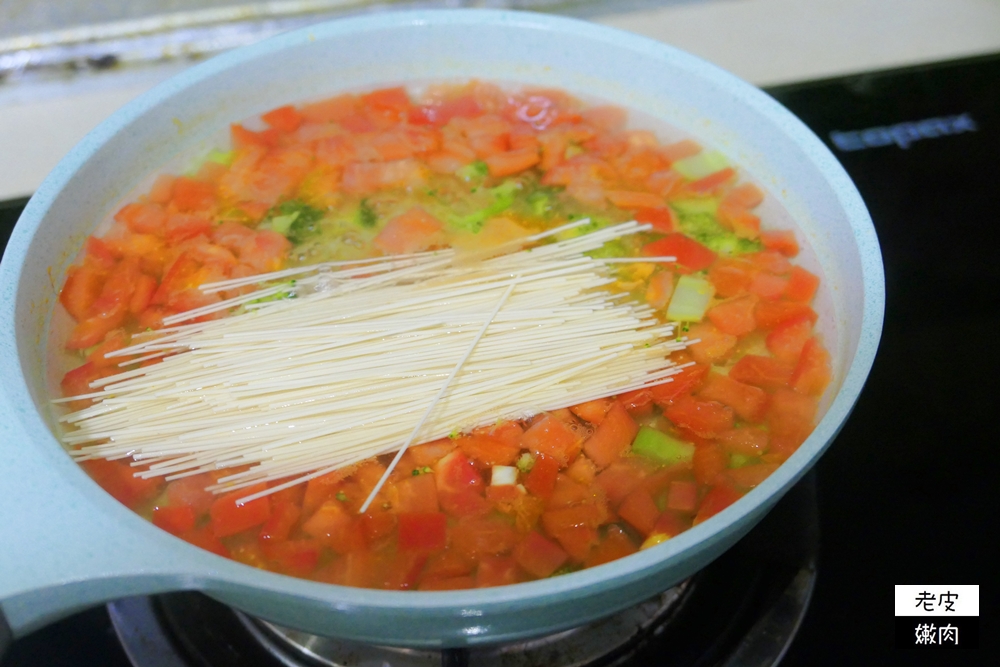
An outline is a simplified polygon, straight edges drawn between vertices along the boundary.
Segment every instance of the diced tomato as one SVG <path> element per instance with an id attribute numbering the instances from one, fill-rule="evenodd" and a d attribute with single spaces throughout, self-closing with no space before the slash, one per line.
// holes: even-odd
<path id="1" fill-rule="evenodd" d="M 737 501 L 742 496 L 738 491 L 726 484 L 718 484 L 710 489 L 703 499 L 693 523 L 696 525 L 717 514 Z"/>
<path id="2" fill-rule="evenodd" d="M 473 571 L 475 566 L 473 562 L 464 555 L 453 549 L 447 549 L 433 554 L 427 560 L 422 577 L 424 581 L 436 579 L 442 579 L 470 575 Z"/>
<path id="3" fill-rule="evenodd" d="M 339 533 L 347 529 L 353 520 L 351 513 L 347 510 L 343 503 L 337 500 L 327 500 L 320 505 L 311 516 L 302 523 L 302 530 L 307 534 L 316 538 L 326 538 L 337 537 Z"/>
<path id="4" fill-rule="evenodd" d="M 415 207 L 405 213 L 390 220 L 386 225 L 376 236 L 374 241 L 375 245 L 384 251 L 391 254 L 404 254 L 416 252 L 427 248 L 438 242 L 438 238 L 443 228 L 442 223 L 419 207 Z"/>
<path id="5" fill-rule="evenodd" d="M 733 258 L 721 258 L 709 268 L 708 278 L 715 288 L 717 295 L 723 298 L 735 297 L 748 293 L 756 271 L 754 267 L 746 260 Z"/>
<path id="6" fill-rule="evenodd" d="M 668 509 L 662 512 L 655 525 L 651 535 L 661 535 L 667 538 L 674 537 L 692 526 L 692 522 L 687 513 L 682 513 Z"/>
<path id="7" fill-rule="evenodd" d="M 781 300 L 782 301 L 761 301 L 755 306 L 754 316 L 759 328 L 767 330 L 789 321 L 806 317 L 814 324 L 818 317 L 814 310 L 805 303 L 798 303 Z"/>
<path id="8" fill-rule="evenodd" d="M 763 272 L 757 272 L 753 277 L 749 289 L 751 293 L 756 295 L 765 300 L 777 300 L 783 295 L 788 283 L 788 278 Z"/>
<path id="9" fill-rule="evenodd" d="M 220 497 L 214 502 L 209 511 L 213 533 L 218 538 L 229 536 L 260 525 L 268 520 L 271 510 L 270 501 L 267 496 L 241 504 L 236 504 L 239 499 L 266 489 L 266 484 L 260 484 L 231 492 Z"/>
<path id="10" fill-rule="evenodd" d="M 813 336 L 804 345 L 797 364 L 789 380 L 789 385 L 795 390 L 801 393 L 814 396 L 821 396 L 831 378 L 831 369 L 830 356 L 818 338 Z"/>
<path id="11" fill-rule="evenodd" d="M 760 428 L 745 426 L 723 432 L 718 436 L 718 441 L 727 452 L 740 454 L 744 456 L 759 456 L 767 449 L 768 441 L 768 433 Z"/>
<path id="12" fill-rule="evenodd" d="M 731 205 L 746 209 L 752 209 L 761 204 L 764 198 L 764 193 L 755 185 L 751 183 L 744 183 L 734 187 L 725 194 L 722 201 Z"/>
<path id="13" fill-rule="evenodd" d="M 581 455 L 567 468 L 566 473 L 568 477 L 581 484 L 590 485 L 593 481 L 597 472 L 597 467 L 593 461 L 586 456 Z"/>
<path id="14" fill-rule="evenodd" d="M 778 230 L 776 231 L 762 231 L 760 237 L 765 249 L 777 251 L 787 257 L 793 257 L 797 255 L 799 251 L 799 246 L 793 230 Z"/>
<path id="15" fill-rule="evenodd" d="M 653 400 L 662 407 L 666 407 L 681 397 L 690 394 L 700 386 L 709 371 L 709 366 L 701 364 L 695 364 L 684 368 L 677 374 L 670 377 L 670 381 L 659 384 L 649 388 L 649 392 Z"/>
<path id="16" fill-rule="evenodd" d="M 90 476 L 106 491 L 117 500 L 132 509 L 136 509 L 137 505 L 156 496 L 159 492 L 163 485 L 163 479 L 159 477 L 142 478 L 135 475 L 140 470 L 130 465 L 129 460 L 113 460 L 96 459 L 81 462 L 81 464 Z"/>
<path id="17" fill-rule="evenodd" d="M 108 358 L 106 355 L 118 350 L 122 349 L 128 344 L 129 338 L 123 329 L 117 329 L 108 333 L 103 342 L 93 349 L 86 359 L 94 368 L 102 369 L 109 368 L 117 370 L 117 365 L 126 359 L 123 357 L 114 357 Z"/>
<path id="18" fill-rule="evenodd" d="M 772 397 L 766 417 L 771 436 L 771 450 L 778 450 L 786 456 L 791 454 L 811 433 L 817 412 L 818 402 L 815 397 L 804 395 L 790 389 L 778 389 Z"/>
<path id="19" fill-rule="evenodd" d="M 645 296 L 646 301 L 651 307 L 659 309 L 666 307 L 669 303 L 673 293 L 674 287 L 674 274 L 670 271 L 660 271 L 652 275 L 647 285 Z"/>
<path id="20" fill-rule="evenodd" d="M 288 539 L 292 529 L 298 521 L 302 513 L 300 507 L 290 502 L 275 502 L 269 517 L 262 528 L 258 538 L 262 541 L 279 541 Z"/>
<path id="21" fill-rule="evenodd" d="M 683 480 L 676 480 L 671 483 L 667 497 L 666 506 L 669 509 L 684 512 L 692 512 L 696 509 L 698 501 L 698 486 L 695 482 Z"/>
<path id="22" fill-rule="evenodd" d="M 676 214 L 668 207 L 663 207 L 661 203 L 660 205 L 653 207 L 640 207 L 635 210 L 635 220 L 641 223 L 651 224 L 655 232 L 664 233 L 671 233 L 676 231 L 677 223 Z"/>
<path id="23" fill-rule="evenodd" d="M 178 536 L 193 529 L 196 521 L 196 515 L 194 509 L 186 505 L 174 506 L 166 505 L 154 507 L 152 519 L 153 524 L 166 531 Z"/>
<path id="24" fill-rule="evenodd" d="M 721 225 L 734 232 L 739 238 L 754 239 L 759 238 L 761 221 L 759 217 L 751 213 L 747 209 L 723 200 L 717 208 L 716 216 Z"/>
<path id="25" fill-rule="evenodd" d="M 728 478 L 737 488 L 749 490 L 757 486 L 761 483 L 778 468 L 779 464 L 775 463 L 758 463 L 727 470 L 726 475 Z"/>
<path id="26" fill-rule="evenodd" d="M 687 349 L 695 361 L 701 364 L 710 365 L 719 363 L 727 359 L 732 352 L 738 342 L 736 336 L 721 331 L 713 324 L 709 322 L 700 322 L 690 326 L 687 336 L 690 341 L 699 341 L 695 343 L 689 343 Z"/>
<path id="27" fill-rule="evenodd" d="M 230 557 L 230 552 L 213 533 L 210 525 L 207 525 L 190 531 L 180 536 L 185 541 L 199 548 L 223 557 Z"/>
<path id="28" fill-rule="evenodd" d="M 295 540 L 266 542 L 262 544 L 262 551 L 266 559 L 274 565 L 278 571 L 296 576 L 305 576 L 311 573 L 317 566 L 321 552 L 322 545 L 319 541 L 310 539 L 297 539 Z"/>
<path id="29" fill-rule="evenodd" d="M 519 173 L 534 166 L 540 162 L 541 158 L 538 149 L 529 147 L 497 153 L 487 156 L 484 160 L 492 177 L 503 177 Z"/>
<path id="30" fill-rule="evenodd" d="M 644 536 L 650 534 L 659 516 L 660 512 L 648 491 L 640 487 L 625 498 L 618 508 L 618 515 Z"/>
<path id="31" fill-rule="evenodd" d="M 146 274 L 140 274 L 137 278 L 134 286 L 134 290 L 129 302 L 128 310 L 132 315 L 137 317 L 150 306 L 153 295 L 158 287 L 157 280 Z"/>
<path id="32" fill-rule="evenodd" d="M 467 456 L 488 466 L 501 465 L 512 465 L 521 452 L 520 444 L 510 444 L 499 438 L 486 435 L 472 435 L 456 438 L 456 444 Z"/>
<path id="33" fill-rule="evenodd" d="M 147 196 L 148 200 L 153 203 L 163 205 L 167 204 L 172 197 L 172 189 L 174 181 L 176 177 L 169 174 L 160 174 L 155 179 Z"/>
<path id="34" fill-rule="evenodd" d="M 196 514 L 200 515 L 207 512 L 218 497 L 205 488 L 214 483 L 214 479 L 208 474 L 199 474 L 170 481 L 166 487 L 166 495 L 171 505 L 186 505 L 192 507 Z"/>
<path id="35" fill-rule="evenodd" d="M 181 176 L 176 179 L 173 186 L 173 202 L 179 211 L 184 212 L 199 211 L 211 207 L 215 201 L 215 188 L 212 184 Z"/>
<path id="36" fill-rule="evenodd" d="M 720 170 L 688 183 L 684 187 L 685 191 L 692 194 L 701 196 L 713 194 L 736 178 L 736 172 L 732 167 L 727 167 Z"/>
<path id="37" fill-rule="evenodd" d="M 641 252 L 645 256 L 667 256 L 676 257 L 677 262 L 692 271 L 699 271 L 709 268 L 717 258 L 716 253 L 698 242 L 680 233 L 667 234 L 664 238 L 644 245 Z"/>
<path id="38" fill-rule="evenodd" d="M 599 487 L 593 487 L 578 482 L 563 473 L 558 473 L 552 493 L 547 500 L 547 509 L 568 507 L 582 503 L 593 503 L 603 506 L 604 502 L 603 496 Z"/>
<path id="39" fill-rule="evenodd" d="M 665 203 L 662 197 L 652 193 L 635 191 L 619 190 L 608 190 L 605 194 L 610 202 L 620 208 L 632 210 L 642 209 L 645 210 L 658 210 L 662 211 Z"/>
<path id="40" fill-rule="evenodd" d="M 160 205 L 153 203 L 134 202 L 126 205 L 115 214 L 115 220 L 126 224 L 131 231 L 141 234 L 162 234 L 164 224 L 166 220 L 166 213 Z"/>
<path id="41" fill-rule="evenodd" d="M 721 332 L 739 337 L 747 334 L 756 329 L 757 323 L 754 316 L 754 312 L 758 299 L 755 294 L 748 294 L 721 303 L 707 311 L 707 317 Z"/>
<path id="42" fill-rule="evenodd" d="M 584 452 L 599 468 L 604 468 L 618 458 L 629 447 L 637 432 L 639 427 L 620 402 L 615 402 L 591 437 L 586 440 L 583 446 Z"/>
<path id="43" fill-rule="evenodd" d="M 438 498 L 440 508 L 450 515 L 457 517 L 482 516 L 490 512 L 492 508 L 490 502 L 485 499 L 482 492 L 472 488 L 455 491 L 439 491 Z"/>
<path id="44" fill-rule="evenodd" d="M 460 519 L 458 523 L 450 529 L 451 547 L 471 560 L 487 555 L 496 556 L 509 553 L 515 546 L 519 539 L 518 533 L 508 521 L 492 517 L 474 517 Z"/>
<path id="45" fill-rule="evenodd" d="M 427 554 L 413 551 L 399 551 L 395 555 L 383 575 L 382 588 L 390 590 L 406 590 L 414 588 L 428 559 Z"/>
<path id="46" fill-rule="evenodd" d="M 798 266 L 793 266 L 790 272 L 788 282 L 785 287 L 784 296 L 789 300 L 807 303 L 811 301 L 815 294 L 820 283 L 819 277 L 805 269 Z"/>
<path id="47" fill-rule="evenodd" d="M 433 465 L 456 447 L 455 441 L 449 438 L 445 438 L 411 447 L 407 451 L 411 455 L 414 465 L 421 467 Z"/>
<path id="48" fill-rule="evenodd" d="M 719 475 L 727 469 L 728 461 L 727 457 L 721 446 L 714 442 L 697 446 L 693 455 L 692 465 L 695 478 L 699 484 L 708 485 L 713 484 Z"/>
<path id="49" fill-rule="evenodd" d="M 107 274 L 85 265 L 70 268 L 65 282 L 59 296 L 59 301 L 75 320 L 81 321 L 87 317 L 92 306 L 102 291 Z"/>
<path id="50" fill-rule="evenodd" d="M 395 533 L 398 521 L 396 515 L 378 507 L 374 507 L 360 517 L 358 522 L 362 536 L 369 547 L 371 547 L 384 538 L 386 538 Z"/>
<path id="51" fill-rule="evenodd" d="M 533 424 L 521 435 L 521 446 L 533 452 L 554 458 L 561 465 L 566 465 L 579 453 L 583 437 L 579 431 L 572 428 L 564 421 L 550 414 L 546 414 L 543 418 Z"/>
<path id="52" fill-rule="evenodd" d="M 719 402 L 732 408 L 740 418 L 747 421 L 756 422 L 762 418 L 767 403 L 768 397 L 764 390 L 758 387 L 740 382 L 729 376 L 714 372 L 708 374 L 707 378 L 698 391 L 698 397 L 705 399 Z"/>
<path id="53" fill-rule="evenodd" d="M 572 406 L 570 409 L 576 416 L 595 425 L 599 425 L 604 420 L 605 416 L 613 404 L 613 399 L 607 398 L 602 398 L 589 401 Z"/>
<path id="54" fill-rule="evenodd" d="M 277 144 L 279 138 L 279 134 L 278 130 L 271 128 L 258 132 L 253 131 L 246 128 L 240 124 L 231 124 L 230 131 L 232 144 L 235 149 L 239 149 L 249 146 L 271 147 Z"/>
<path id="55" fill-rule="evenodd" d="M 84 246 L 86 253 L 85 262 L 89 263 L 99 270 L 108 271 L 114 268 L 120 258 L 120 254 L 115 253 L 109 244 L 105 241 L 96 237 L 92 236 L 87 238 Z"/>
<path id="56" fill-rule="evenodd" d="M 714 438 L 721 432 L 732 428 L 734 415 L 731 408 L 714 401 L 703 401 L 687 396 L 681 398 L 665 409 L 664 413 L 674 424 L 692 431 L 703 438 Z"/>
<path id="57" fill-rule="evenodd" d="M 610 504 L 615 507 L 619 504 L 631 493 L 642 484 L 647 475 L 646 471 L 637 464 L 631 461 L 623 461 L 618 463 L 614 463 L 598 474 L 595 480 L 596 485 L 604 492 Z"/>
<path id="58" fill-rule="evenodd" d="M 767 336 L 765 340 L 768 349 L 779 362 L 790 364 L 796 363 L 806 342 L 812 335 L 813 320 L 807 316 L 794 320 L 788 321 L 774 328 Z"/>
<path id="59" fill-rule="evenodd" d="M 396 482 L 397 499 L 394 505 L 394 509 L 401 513 L 406 512 L 426 513 L 437 512 L 439 508 L 437 489 L 435 482 L 435 474 L 421 474 L 415 476 L 411 475 Z"/>
<path id="60" fill-rule="evenodd" d="M 289 133 L 293 132 L 299 128 L 303 121 L 302 115 L 291 105 L 286 105 L 274 109 L 261 115 L 261 119 L 270 126 L 284 133 Z"/>
<path id="61" fill-rule="evenodd" d="M 586 560 L 592 549 L 600 542 L 600 535 L 598 529 L 585 525 L 578 525 L 560 529 L 550 534 L 567 553 L 572 560 L 579 562 Z"/>
<path id="62" fill-rule="evenodd" d="M 388 88 L 376 90 L 360 96 L 360 100 L 363 105 L 377 111 L 404 113 L 408 112 L 411 105 L 410 98 L 403 86 Z"/>
<path id="63" fill-rule="evenodd" d="M 674 143 L 666 145 L 660 148 L 660 152 L 665 158 L 671 162 L 675 162 L 680 160 L 700 153 L 702 149 L 701 145 L 690 139 L 685 139 Z"/>
<path id="64" fill-rule="evenodd" d="M 537 455 L 530 471 L 524 481 L 524 485 L 530 493 L 540 498 L 546 499 L 550 497 L 554 489 L 557 476 L 560 466 L 559 461 L 548 455 Z"/>
<path id="65" fill-rule="evenodd" d="M 729 377 L 740 382 L 752 385 L 771 391 L 787 385 L 794 367 L 771 357 L 756 355 L 745 355 L 730 369 Z"/>
<path id="66" fill-rule="evenodd" d="M 437 462 L 434 468 L 435 480 L 439 492 L 456 492 L 471 489 L 480 494 L 482 493 L 483 481 L 473 462 L 461 450 L 454 450 Z"/>
<path id="67" fill-rule="evenodd" d="M 617 526 L 612 525 L 608 527 L 607 531 L 604 537 L 590 553 L 584 563 L 585 567 L 591 567 L 609 562 L 636 553 L 637 549 L 635 545 L 625 532 Z"/>
<path id="68" fill-rule="evenodd" d="M 535 531 L 531 531 L 526 537 L 514 550 L 514 558 L 518 565 L 530 574 L 537 578 L 543 578 L 551 575 L 568 560 L 569 556 L 564 550 Z"/>
<path id="69" fill-rule="evenodd" d="M 743 256 L 748 260 L 757 268 L 768 273 L 776 275 L 786 275 L 791 271 L 792 265 L 786 257 L 775 251 L 766 250 Z"/>
<path id="70" fill-rule="evenodd" d="M 447 546 L 447 516 L 442 512 L 426 513 L 407 513 L 398 514 L 398 543 L 400 549 L 430 552 L 441 550 Z"/>
<path id="71" fill-rule="evenodd" d="M 484 556 L 480 560 L 476 571 L 475 584 L 477 588 L 491 587 L 518 583 L 521 579 L 517 568 L 517 564 L 513 557 Z"/>
<path id="72" fill-rule="evenodd" d="M 623 405 L 630 415 L 636 418 L 640 418 L 651 414 L 653 406 L 653 397 L 650 388 L 643 388 L 623 393 L 617 396 L 617 401 Z"/>

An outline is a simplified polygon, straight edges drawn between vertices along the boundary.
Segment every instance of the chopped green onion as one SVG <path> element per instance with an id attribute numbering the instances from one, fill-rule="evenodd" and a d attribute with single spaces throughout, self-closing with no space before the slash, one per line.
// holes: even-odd
<path id="1" fill-rule="evenodd" d="M 679 321 L 701 321 L 714 294 L 714 287 L 712 283 L 706 280 L 683 274 L 678 281 L 667 309 L 666 316 L 668 320 Z"/>
<path id="2" fill-rule="evenodd" d="M 663 464 L 668 465 L 692 460 L 694 449 L 694 445 L 674 438 L 662 432 L 647 426 L 642 426 L 636 436 L 632 444 L 632 451 L 636 454 Z"/>

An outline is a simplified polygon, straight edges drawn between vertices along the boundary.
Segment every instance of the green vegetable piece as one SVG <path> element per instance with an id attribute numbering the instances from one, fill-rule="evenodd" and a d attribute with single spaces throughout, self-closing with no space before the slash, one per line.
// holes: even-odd
<path id="1" fill-rule="evenodd" d="M 483 161 L 476 161 L 462 167 L 455 172 L 458 177 L 467 182 L 481 180 L 487 177 L 489 173 L 488 165 Z"/>
<path id="2" fill-rule="evenodd" d="M 287 236 L 293 223 L 299 216 L 299 211 L 288 215 L 284 215 L 275 217 L 270 220 L 271 229 L 283 235 Z"/>
<path id="3" fill-rule="evenodd" d="M 526 452 L 518 458 L 515 464 L 519 471 L 526 474 L 532 469 L 535 463 L 535 457 L 531 454 Z"/>
<path id="4" fill-rule="evenodd" d="M 702 320 L 714 293 L 714 287 L 711 282 L 689 275 L 684 275 L 679 278 L 667 309 L 666 316 L 668 320 L 695 322 Z"/>
<path id="5" fill-rule="evenodd" d="M 705 212 L 690 212 L 678 215 L 678 223 L 681 231 L 721 255 L 732 256 L 761 250 L 763 246 L 759 241 L 741 238 L 734 233 L 722 227 L 713 213 Z"/>
<path id="6" fill-rule="evenodd" d="M 676 161 L 672 164 L 672 168 L 687 179 L 696 180 L 729 166 L 727 158 L 721 153 L 717 151 L 705 151 L 684 159 Z"/>
<path id="7" fill-rule="evenodd" d="M 493 198 L 493 202 L 485 208 L 465 216 L 452 217 L 450 221 L 455 227 L 477 234 L 488 219 L 510 208 L 514 203 L 516 194 L 522 187 L 517 181 L 508 180 L 489 190 Z"/>
<path id="8" fill-rule="evenodd" d="M 377 224 L 378 218 L 377 214 L 374 209 L 369 203 L 367 199 L 362 199 L 359 205 L 356 217 L 356 220 L 359 225 L 366 228 L 372 228 Z"/>
<path id="9" fill-rule="evenodd" d="M 719 202 L 718 198 L 697 198 L 693 199 L 680 199 L 671 201 L 670 205 L 679 216 L 707 213 L 713 216 L 716 214 Z"/>
<path id="10" fill-rule="evenodd" d="M 694 449 L 694 445 L 674 438 L 662 432 L 647 426 L 642 426 L 636 436 L 632 444 L 632 451 L 636 454 L 663 464 L 669 465 L 692 460 Z"/>
<path id="11" fill-rule="evenodd" d="M 729 468 L 739 468 L 749 464 L 752 460 L 752 457 L 743 454 L 735 453 L 731 453 L 729 459 Z"/>
<path id="12" fill-rule="evenodd" d="M 235 151 L 221 151 L 214 149 L 206 156 L 206 161 L 213 162 L 227 166 L 230 166 L 235 156 Z"/>
<path id="13" fill-rule="evenodd" d="M 315 224 L 325 216 L 324 211 L 314 208 L 299 200 L 288 200 L 272 208 L 268 213 L 263 224 L 286 236 L 290 242 L 296 245 L 303 243 L 320 232 L 319 226 Z M 287 225 L 286 231 L 281 231 L 278 227 Z M 293 216 L 290 221 L 281 220 Z"/>

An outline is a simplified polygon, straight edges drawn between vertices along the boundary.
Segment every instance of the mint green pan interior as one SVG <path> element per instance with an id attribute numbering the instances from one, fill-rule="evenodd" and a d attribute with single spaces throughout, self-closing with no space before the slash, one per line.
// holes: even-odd
<path id="1" fill-rule="evenodd" d="M 377 643 L 419 646 L 470 645 L 546 633 L 600 617 L 654 595 L 703 567 L 745 534 L 819 457 L 848 417 L 872 364 L 883 322 L 884 281 L 878 242 L 861 197 L 832 155 L 803 124 L 761 91 L 703 61 L 655 41 L 579 21 L 527 13 L 457 10 L 381 14 L 328 23 L 282 35 L 197 65 L 128 104 L 87 136 L 53 171 L 29 203 L 12 236 L 0 270 L 0 609 L 16 637 L 81 608 L 122 596 L 197 588 L 224 602 L 271 621 L 312 632 Z M 45 358 L 48 327 L 66 271 L 86 236 L 139 184 L 179 156 L 203 150 L 233 122 L 286 103 L 379 86 L 472 78 L 557 87 L 638 110 L 651 122 L 665 122 L 724 152 L 745 169 L 797 220 L 804 264 L 824 273 L 824 290 L 817 304 L 825 323 L 823 333 L 834 356 L 835 382 L 823 404 L 825 414 L 813 435 L 776 473 L 729 509 L 664 544 L 612 563 L 547 580 L 499 588 L 453 592 L 387 592 L 319 584 L 264 572 L 206 553 L 154 527 L 109 497 L 70 460 L 53 434 L 56 426 L 49 409 Z"/>

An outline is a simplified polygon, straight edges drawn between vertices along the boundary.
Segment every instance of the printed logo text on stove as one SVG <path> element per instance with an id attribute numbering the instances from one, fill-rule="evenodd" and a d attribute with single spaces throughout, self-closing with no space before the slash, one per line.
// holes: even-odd
<path id="1" fill-rule="evenodd" d="M 837 148 L 843 151 L 854 151 L 894 144 L 903 149 L 908 149 L 912 143 L 924 139 L 929 139 L 976 131 L 978 130 L 977 124 L 968 112 L 953 116 L 937 117 L 911 122 L 904 122 L 889 126 L 880 126 L 854 131 L 830 131 L 830 138 Z"/>

